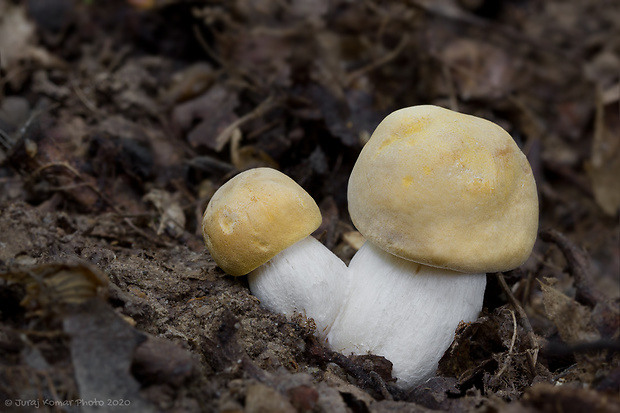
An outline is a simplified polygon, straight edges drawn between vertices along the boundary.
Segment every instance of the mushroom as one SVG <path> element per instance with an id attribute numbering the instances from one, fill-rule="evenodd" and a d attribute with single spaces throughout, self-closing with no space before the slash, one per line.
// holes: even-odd
<path id="1" fill-rule="evenodd" d="M 227 273 L 234 276 L 248 275 L 249 288 L 267 309 L 291 317 L 298 313 L 313 319 L 317 328 L 316 333 L 319 338 L 325 338 L 341 307 L 347 281 L 347 266 L 337 257 L 310 234 L 322 224 L 320 210 L 311 196 L 293 180 L 279 171 L 269 168 L 255 168 L 239 174 L 220 187 L 212 197 L 204 213 L 202 226 L 205 243 L 215 262 Z"/>
<path id="2" fill-rule="evenodd" d="M 397 386 L 405 388 L 420 384 L 435 373 L 439 360 L 450 345 L 459 322 L 471 322 L 476 319 L 482 307 L 487 272 L 507 271 L 521 265 L 530 255 L 537 234 L 538 206 L 536 186 L 529 163 L 509 134 L 496 124 L 480 118 L 429 105 L 401 109 L 387 116 L 379 125 L 361 152 L 350 177 L 348 191 L 349 211 L 354 224 L 367 241 L 352 259 L 349 269 L 352 280 L 345 304 L 327 338 L 333 349 L 345 353 L 382 355 L 393 363 L 393 374 L 397 379 Z"/>

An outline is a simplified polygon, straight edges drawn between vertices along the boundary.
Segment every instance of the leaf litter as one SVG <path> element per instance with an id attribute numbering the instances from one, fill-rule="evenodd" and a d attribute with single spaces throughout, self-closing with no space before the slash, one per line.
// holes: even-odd
<path id="1" fill-rule="evenodd" d="M 588 411 L 620 411 L 620 236 L 617 165 L 620 136 L 620 10 L 614 2 L 577 0 L 544 2 L 437 1 L 248 1 L 192 3 L 180 0 L 88 2 L 55 0 L 43 3 L 0 0 L 0 354 L 0 399 L 49 401 L 43 411 L 374 412 L 481 411 Z M 200 234 L 201 213 L 216 189 L 240 170 L 265 165 L 279 168 L 305 187 L 319 203 L 325 220 L 316 236 L 347 262 L 363 241 L 352 225 L 346 207 L 346 182 L 357 155 L 382 117 L 396 108 L 429 102 L 487 118 L 507 128 L 529 158 L 537 180 L 541 203 L 541 233 L 529 261 L 506 274 L 489 274 L 483 312 L 477 321 L 459 326 L 453 344 L 441 360 L 436 378 L 407 391 L 394 387 L 389 360 L 373 355 L 351 356 L 330 352 L 313 338 L 314 322 L 301 316 L 292 321 L 262 309 L 242 278 L 234 279 L 222 273 L 205 251 Z M 66 406 L 69 400 L 91 401 L 90 405 Z M 93 400 L 114 401 L 114 405 L 94 406 Z"/>

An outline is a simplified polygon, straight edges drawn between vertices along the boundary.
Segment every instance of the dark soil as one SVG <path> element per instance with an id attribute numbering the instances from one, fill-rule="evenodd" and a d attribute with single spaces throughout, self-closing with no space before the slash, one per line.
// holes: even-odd
<path id="1" fill-rule="evenodd" d="M 620 3 L 606 0 L 403 1 L 291 0 L 184 1 L 180 0 L 0 1 L 0 411 L 281 412 L 425 412 L 430 410 L 496 412 L 620 412 Z M 358 153 L 380 120 L 392 110 L 418 104 L 436 104 L 492 120 L 507 129 L 530 159 L 540 193 L 540 235 L 530 259 L 521 267 L 505 274 L 489 274 L 483 314 L 476 322 L 461 326 L 439 366 L 437 377 L 414 389 L 398 390 L 391 378 L 389 361 L 374 355 L 352 357 L 330 352 L 313 338 L 314 323 L 302 317 L 292 320 L 267 312 L 249 292 L 245 279 L 224 275 L 205 250 L 199 225 L 205 206 L 216 189 L 241 170 L 259 166 L 276 167 L 300 183 L 320 204 L 324 221 L 316 236 L 346 262 L 359 246 L 346 206 L 346 183 Z"/>

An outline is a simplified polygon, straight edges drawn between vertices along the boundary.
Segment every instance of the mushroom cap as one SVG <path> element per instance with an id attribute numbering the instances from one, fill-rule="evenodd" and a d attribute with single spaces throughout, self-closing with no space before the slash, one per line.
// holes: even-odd
<path id="1" fill-rule="evenodd" d="M 535 181 L 528 161 L 510 135 L 498 125 L 480 118 L 429 105 L 401 109 L 387 116 L 379 125 L 361 152 L 350 177 L 348 189 L 349 210 L 353 223 L 365 237 L 379 247 L 396 256 L 426 265 L 470 273 L 505 271 L 519 266 L 528 258 L 536 238 L 538 225 L 538 201 Z"/>
<path id="2" fill-rule="evenodd" d="M 220 187 L 212 197 L 204 213 L 202 226 L 205 243 L 216 263 L 227 273 L 234 276 L 245 275 L 266 262 L 283 250 L 311 234 L 321 223 L 321 216 L 319 208 L 311 196 L 293 180 L 279 171 L 269 168 L 255 168 L 239 174 Z"/>

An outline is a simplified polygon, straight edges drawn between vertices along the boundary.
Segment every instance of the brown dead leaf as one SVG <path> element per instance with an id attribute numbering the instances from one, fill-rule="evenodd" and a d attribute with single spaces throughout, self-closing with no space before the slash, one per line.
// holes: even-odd
<path id="1" fill-rule="evenodd" d="M 215 85 L 200 97 L 181 104 L 175 107 L 172 114 L 173 121 L 177 126 L 186 131 L 191 129 L 187 138 L 192 147 L 205 146 L 212 149 L 216 149 L 217 145 L 216 139 L 221 132 L 237 119 L 237 115 L 232 111 L 237 107 L 238 103 L 237 95 L 225 87 L 220 85 Z M 200 122 L 196 127 L 192 128 L 192 124 L 197 121 Z"/>
<path id="2" fill-rule="evenodd" d="M 477 99 L 493 100 L 504 97 L 510 92 L 514 86 L 515 73 L 519 70 L 519 62 L 505 51 L 491 44 L 464 38 L 460 38 L 453 41 L 444 48 L 439 55 L 440 60 L 449 68 L 452 77 L 457 87 L 459 94 L 464 100 Z"/>
<path id="3" fill-rule="evenodd" d="M 586 346 L 600 341 L 600 334 L 594 325 L 592 318 L 592 313 L 589 308 L 578 303 L 573 299 L 558 291 L 549 285 L 541 283 L 541 288 L 543 296 L 543 303 L 548 318 L 554 323 L 558 330 L 561 339 L 567 344 L 576 348 L 579 346 Z M 591 351 L 588 353 L 574 353 L 579 368 L 576 372 L 577 376 L 585 382 L 591 381 L 597 373 L 603 362 L 602 357 L 600 353 Z M 555 352 L 550 345 L 546 345 L 550 352 Z"/>
<path id="4" fill-rule="evenodd" d="M 50 97 L 54 99 L 64 99 L 70 96 L 74 92 L 66 85 L 58 85 L 51 81 L 46 70 L 37 70 L 33 75 L 32 82 L 33 80 L 33 90 L 46 96 Z"/>
<path id="5" fill-rule="evenodd" d="M 604 90 L 609 90 L 615 83 L 617 87 L 618 77 L 618 72 L 620 69 L 620 56 L 610 47 L 606 47 L 598 53 L 589 61 L 585 63 L 584 71 L 586 76 L 592 81 L 597 83 Z M 620 92 L 620 88 L 616 88 L 616 93 Z"/>
<path id="6" fill-rule="evenodd" d="M 26 12 L 23 5 L 16 5 L 11 2 L 4 0 L 0 0 L 0 49 L 2 56 L 1 67 L 9 72 L 20 59 L 26 56 L 35 39 L 35 26 L 27 19 Z"/>
<path id="7" fill-rule="evenodd" d="M 104 407 L 107 400 L 129 401 L 129 406 L 125 404 L 116 408 L 125 411 L 155 412 L 158 410 L 140 395 L 140 385 L 129 373 L 135 349 L 143 338 L 142 334 L 128 324 L 106 303 L 100 300 L 91 300 L 78 311 L 66 317 L 63 322 L 63 331 L 71 337 L 71 355 L 75 377 L 81 399 L 90 401 L 99 400 Z M 110 409 L 99 409 L 100 405 L 82 406 L 82 412 L 108 411 Z"/>
<path id="8" fill-rule="evenodd" d="M 355 128 L 355 126 L 351 120 L 351 111 L 344 97 L 334 95 L 330 89 L 318 84 L 314 84 L 309 87 L 307 92 L 309 97 L 312 101 L 320 110 L 326 126 L 329 131 L 333 136 L 338 137 L 346 146 L 354 146 L 359 144 L 359 135 Z"/>
<path id="9" fill-rule="evenodd" d="M 11 85 L 17 88 L 28 78 L 28 71 L 22 70 L 23 62 L 28 60 L 33 61 L 43 66 L 48 67 L 54 66 L 58 67 L 63 66 L 63 62 L 58 58 L 50 53 L 45 49 L 36 45 L 36 26 L 28 19 L 24 5 L 20 4 L 15 4 L 7 0 L 0 0 L 0 68 L 11 74 L 7 77 Z"/>
<path id="10" fill-rule="evenodd" d="M 184 234 L 186 220 L 184 212 L 177 199 L 170 193 L 160 189 L 152 189 L 149 193 L 144 196 L 142 200 L 151 202 L 157 209 L 160 214 L 159 224 L 156 230 L 158 236 L 165 231 L 171 236 L 175 238 L 179 237 Z"/>
<path id="11" fill-rule="evenodd" d="M 39 310 L 50 314 L 62 312 L 67 305 L 81 304 L 98 295 L 105 295 L 108 285 L 108 277 L 97 268 L 85 262 L 52 263 L 13 269 L 7 273 L 0 273 L 0 278 L 10 282 L 24 285 L 27 293 L 20 304 L 26 308 Z"/>
<path id="12" fill-rule="evenodd" d="M 597 340 L 601 337 L 596 329 L 592 324 L 591 315 L 591 310 L 550 286 L 541 282 L 541 288 L 543 295 L 543 303 L 549 319 L 553 321 L 557 328 L 562 339 L 568 344 L 574 344 Z"/>
<path id="13" fill-rule="evenodd" d="M 110 76 L 109 82 L 105 82 L 104 90 L 111 90 L 116 94 L 115 103 L 121 111 L 127 115 L 129 111 L 135 116 L 142 116 L 146 115 L 153 116 L 158 116 L 159 106 L 155 99 L 151 97 L 147 90 L 156 86 L 157 82 L 147 69 L 149 62 L 139 59 L 131 59 Z"/>
<path id="14" fill-rule="evenodd" d="M 171 85 L 161 93 L 160 99 L 165 103 L 176 103 L 183 102 L 198 96 L 211 86 L 215 79 L 215 73 L 212 67 L 206 63 L 202 62 L 198 62 L 174 74 L 171 80 Z"/>

